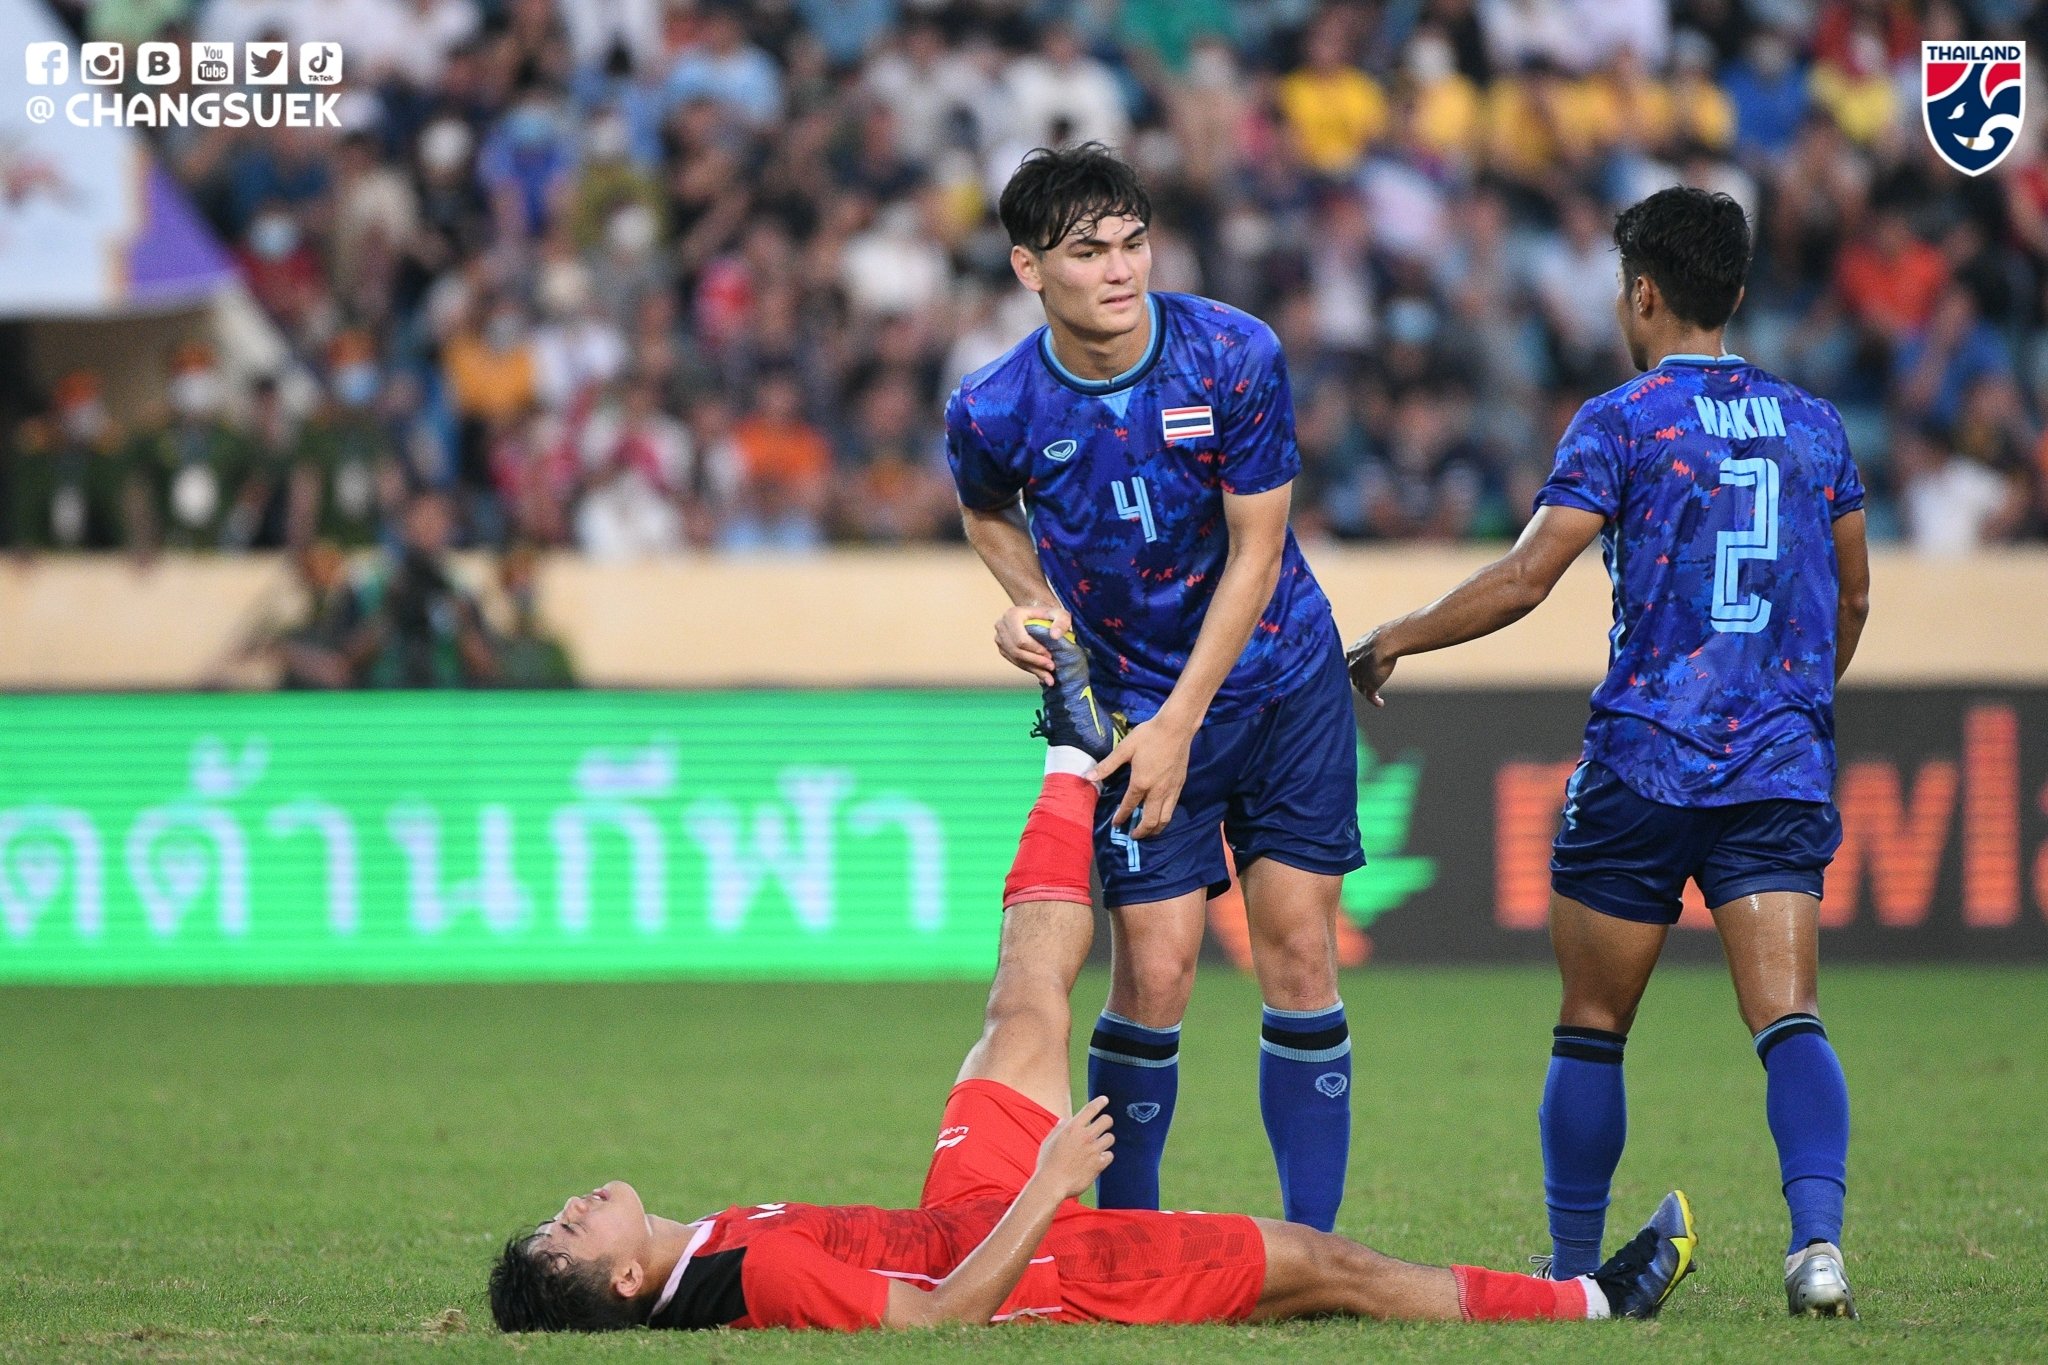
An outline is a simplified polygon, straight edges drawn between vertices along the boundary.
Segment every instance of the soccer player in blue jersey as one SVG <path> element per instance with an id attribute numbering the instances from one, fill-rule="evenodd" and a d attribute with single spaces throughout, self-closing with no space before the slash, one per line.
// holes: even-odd
<path id="1" fill-rule="evenodd" d="M 1108 794 L 1094 822 L 1096 864 L 1113 924 L 1113 986 L 1090 1045 L 1089 1094 L 1109 1096 L 1119 1127 L 1119 1157 L 1096 1191 L 1103 1207 L 1157 1208 L 1159 1163 L 1176 1102 L 1179 1028 L 1191 990 L 1210 895 L 1228 885 L 1227 838 L 1243 883 L 1263 1001 L 1260 1101 L 1288 1219 L 1329 1231 L 1342 1198 L 1350 1135 L 1350 1036 L 1337 986 L 1333 937 L 1342 875 L 1364 864 L 1356 818 L 1356 727 L 1341 645 L 1329 604 L 1288 529 L 1290 486 L 1300 467 L 1286 366 L 1271 328 L 1211 299 L 1148 291 L 1150 202 L 1133 170 L 1099 144 L 1033 152 L 1008 183 L 999 204 L 1017 278 L 1042 299 L 1047 325 L 962 382 L 946 407 L 948 451 L 970 541 L 1014 604 L 995 628 L 1000 652 L 1058 696 L 1092 684 L 1094 701 L 1129 727 L 1115 747 L 1106 729 L 1085 744 Z M 1019 902 L 1004 923 L 1003 963 L 1062 1016 L 1085 948 Z"/>
<path id="2" fill-rule="evenodd" d="M 1841 840 L 1833 789 L 1833 688 L 1851 661 L 1868 609 L 1863 490 L 1835 408 L 1722 348 L 1722 332 L 1743 293 L 1751 242 L 1742 210 L 1724 195 L 1673 187 L 1624 210 L 1613 229 L 1620 257 L 1619 322 L 1634 364 L 1648 373 L 1583 405 L 1562 440 L 1534 517 L 1512 550 L 1431 605 L 1378 627 L 1350 650 L 1353 681 L 1375 704 L 1398 659 L 1487 635 L 1531 611 L 1597 534 L 1615 589 L 1609 672 L 1598 690 L 1554 850 L 1551 931 L 1564 991 L 1539 1118 L 1555 1275 L 1571 1276 L 1598 1262 L 1610 1184 L 1626 1135 L 1622 1061 L 1627 1034 L 1689 877 L 1699 883 L 1725 947 L 1740 1010 L 1767 1073 L 1767 1112 L 1792 1223 L 1784 1285 L 1794 1314 L 1855 1315 L 1840 1248 L 1849 1131 L 1846 1081 L 1817 1012 L 1817 923 L 1824 872 Z"/>

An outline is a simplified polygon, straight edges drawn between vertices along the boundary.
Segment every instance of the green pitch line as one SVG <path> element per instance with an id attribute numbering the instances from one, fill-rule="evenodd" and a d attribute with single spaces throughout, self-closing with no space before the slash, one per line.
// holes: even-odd
<path id="1" fill-rule="evenodd" d="M 75 1358 L 184 1361 L 674 1359 L 733 1361 L 959 1360 L 963 1335 L 858 1339 L 772 1335 L 681 1341 L 668 1334 L 510 1343 L 489 1329 L 482 1275 L 502 1236 L 604 1177 L 633 1179 L 655 1209 L 682 1217 L 754 1200 L 913 1202 L 942 1097 L 976 1025 L 982 991 L 973 986 L 642 986 L 16 991 L 0 994 L 0 1362 Z M 1655 1325 L 1394 1328 L 1335 1322 L 1255 1329 L 996 1328 L 973 1338 L 979 1361 L 1623 1360 L 1654 1348 L 1669 1360 L 2038 1360 L 2048 1355 L 2048 971 L 1842 969 L 1826 975 L 1825 1014 L 1850 1076 L 1856 1111 L 1847 1241 L 1863 1322 L 1789 1322 L 1778 1283 L 1783 1217 L 1762 1110 L 1763 1078 L 1719 974 L 1675 971 L 1655 980 L 1628 1055 L 1632 1141 L 1617 1182 L 1611 1237 L 1678 1182 L 1700 1209 L 1704 1266 Z M 1547 970 L 1363 971 L 1344 984 L 1358 1044 L 1354 1162 L 1340 1229 L 1401 1256 L 1515 1267 L 1546 1246 L 1534 1116 L 1547 1057 L 1554 989 Z M 1278 1196 L 1256 1108 L 1256 987 L 1220 970 L 1201 981 L 1185 1033 L 1182 1101 L 1163 1176 L 1177 1206 L 1274 1213 Z M 1091 976 L 1077 995 L 1090 1014 L 1105 985 Z"/>

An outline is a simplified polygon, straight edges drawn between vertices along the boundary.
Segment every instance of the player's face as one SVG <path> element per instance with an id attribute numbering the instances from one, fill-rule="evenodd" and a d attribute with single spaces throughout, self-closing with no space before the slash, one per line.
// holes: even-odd
<path id="1" fill-rule="evenodd" d="M 641 1257 L 652 1237 L 644 1204 L 633 1187 L 622 1181 L 612 1181 L 586 1194 L 575 1195 L 566 1200 L 558 1214 L 539 1227 L 549 1249 L 566 1251 L 577 1261 L 591 1261 L 616 1266 Z"/>
<path id="2" fill-rule="evenodd" d="M 1020 252 L 1028 259 L 1019 262 L 1019 273 L 1028 287 L 1039 290 L 1049 314 L 1074 332 L 1088 336 L 1118 336 L 1138 327 L 1143 319 L 1151 262 L 1147 225 L 1133 217 L 1111 217 L 1083 224 L 1051 250 L 1043 253 Z"/>

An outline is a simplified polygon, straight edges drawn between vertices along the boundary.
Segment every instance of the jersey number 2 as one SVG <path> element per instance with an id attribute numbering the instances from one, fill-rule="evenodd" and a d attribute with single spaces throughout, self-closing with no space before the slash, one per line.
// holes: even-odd
<path id="1" fill-rule="evenodd" d="M 1145 542 L 1150 543 L 1157 541 L 1157 529 L 1144 477 L 1134 476 L 1128 481 L 1129 487 L 1127 492 L 1126 481 L 1113 481 L 1111 486 L 1118 515 L 1123 520 L 1140 522 Z"/>
<path id="2" fill-rule="evenodd" d="M 1779 555 L 1778 530 L 1780 471 L 1775 462 L 1766 457 L 1727 459 L 1720 466 L 1721 485 L 1755 488 L 1754 514 L 1749 527 L 1718 533 L 1710 622 L 1715 630 L 1728 633 L 1755 633 L 1767 628 L 1773 610 L 1770 600 L 1740 591 L 1739 577 L 1742 565 L 1749 560 L 1775 561 Z"/>

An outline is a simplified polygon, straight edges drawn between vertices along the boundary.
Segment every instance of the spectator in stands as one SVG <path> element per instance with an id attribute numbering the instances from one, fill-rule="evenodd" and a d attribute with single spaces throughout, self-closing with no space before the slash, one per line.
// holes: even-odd
<path id="1" fill-rule="evenodd" d="M 218 549 L 233 501 L 247 475 L 251 452 L 246 438 L 227 420 L 228 390 L 211 349 L 189 342 L 175 351 L 165 389 L 169 412 L 140 431 L 130 452 L 137 473 L 148 481 L 147 501 L 149 529 L 143 534 L 150 543 L 177 550 Z"/>
<path id="2" fill-rule="evenodd" d="M 362 616 L 345 649 L 352 675 L 364 686 L 383 688 L 443 688 L 485 685 L 497 679 L 498 665 L 475 597 L 458 582 L 446 557 L 454 531 L 454 511 L 445 495 L 431 491 L 415 495 L 405 511 L 400 548 L 356 589 Z"/>
<path id="3" fill-rule="evenodd" d="M 321 537 L 349 550 L 375 544 L 390 506 L 390 493 L 397 468 L 392 433 L 377 411 L 386 384 L 370 335 L 353 329 L 338 336 L 329 349 L 328 389 L 304 442 L 311 481 L 312 518 Z"/>
<path id="4" fill-rule="evenodd" d="M 1900 411 L 1910 420 L 1926 422 L 1943 431 L 1954 427 L 1965 397 L 1982 381 L 2012 382 L 2011 356 L 2002 335 L 1983 317 L 1969 289 L 1956 284 L 1945 291 L 1924 326 L 1907 338 L 1898 350 L 1895 365 L 1895 398 Z"/>
<path id="5" fill-rule="evenodd" d="M 685 427 L 661 411 L 658 387 L 643 375 L 629 381 L 587 418 L 579 443 L 585 483 L 574 516 L 577 547 L 596 561 L 620 561 L 674 553 L 684 546 L 684 523 L 680 503 L 694 480 L 694 457 Z"/>
<path id="6" fill-rule="evenodd" d="M 232 493 L 233 501 L 220 534 L 223 549 L 255 549 L 300 548 L 310 543 L 318 525 L 318 470 L 304 456 L 297 417 L 284 402 L 276 378 L 264 375 L 252 385 L 248 433 L 248 460 Z"/>
<path id="7" fill-rule="evenodd" d="M 781 76 L 774 61 L 764 50 L 748 41 L 739 6 L 730 0 L 716 0 L 706 7 L 697 39 L 687 46 L 668 74 L 664 93 L 672 106 L 699 99 L 710 100 L 755 129 L 766 129 L 782 112 Z"/>
<path id="8" fill-rule="evenodd" d="M 833 519 L 840 538 L 871 543 L 905 543 L 937 540 L 959 522 L 951 479 L 944 466 L 936 433 L 922 417 L 917 391 L 907 375 L 892 373 L 879 378 L 861 397 L 855 437 L 846 464 L 851 466 L 838 491 Z"/>
<path id="9" fill-rule="evenodd" d="M 1087 53 L 1077 32 L 1065 23 L 1047 26 L 1035 52 L 1017 58 L 1010 65 L 1004 80 L 1013 135 L 1024 147 L 1093 140 L 1120 146 L 1129 134 L 1129 117 L 1120 85 L 1110 67 Z M 992 177 L 1006 179 L 1010 168 L 989 167 Z"/>
<path id="10" fill-rule="evenodd" d="M 1997 469 L 1956 451 L 1937 429 L 1925 426 L 1908 428 L 1899 439 L 1895 454 L 1909 544 L 1916 553 L 1949 558 L 1969 554 L 2011 536 L 2023 523 L 2028 511 L 2025 478 L 2017 471 Z"/>
<path id="11" fill-rule="evenodd" d="M 499 560 L 498 583 L 511 614 L 508 628 L 494 637 L 498 687 L 526 689 L 556 689 L 576 686 L 572 662 L 563 644 L 542 625 L 538 607 L 540 558 L 533 545 L 515 542 Z"/>
<path id="12" fill-rule="evenodd" d="M 265 632 L 255 643 L 255 651 L 273 654 L 278 668 L 278 686 L 286 690 L 343 689 L 357 685 L 349 654 L 349 645 L 363 625 L 362 599 L 349 579 L 347 559 L 332 542 L 317 541 L 300 548 L 291 557 L 297 585 L 301 593 L 300 614 L 296 622 L 275 633 Z"/>
<path id="13" fill-rule="evenodd" d="M 1373 142 L 1386 134 L 1390 122 L 1388 102 L 1379 85 L 1353 62 L 1352 51 L 1356 40 L 1349 11 L 1334 8 L 1321 15 L 1311 27 L 1306 40 L 1304 65 L 1281 80 L 1277 94 L 1290 131 L 1304 163 L 1316 173 L 1335 179 L 1352 172 Z"/>
<path id="14" fill-rule="evenodd" d="M 1780 30 L 1761 29 L 1749 42 L 1742 57 L 1727 70 L 1722 83 L 1736 109 L 1738 147 L 1744 156 L 1766 161 L 1782 155 L 1790 147 L 1806 115 L 1809 103 L 1808 85 L 1799 68 L 1791 39 Z"/>
<path id="15" fill-rule="evenodd" d="M 550 224 L 563 214 L 572 189 L 577 156 L 573 132 L 556 102 L 531 93 L 500 120 L 478 152 L 477 178 L 493 206 L 498 229 L 512 240 L 544 236 Z"/>
<path id="16" fill-rule="evenodd" d="M 1814 105 L 1826 112 L 1853 142 L 1869 145 L 1896 123 L 1898 102 L 1884 40 L 1877 24 L 1866 20 L 1854 26 L 1843 49 L 1837 54 L 1823 54 L 1809 78 Z"/>
<path id="17" fill-rule="evenodd" d="M 740 423 L 733 434 L 748 490 L 769 492 L 764 505 L 774 510 L 770 520 L 780 525 L 784 514 L 815 517 L 822 509 L 832 466 L 831 450 L 823 433 L 802 416 L 802 397 L 793 372 L 777 369 L 761 375 L 757 382 L 755 407 Z"/>
<path id="18" fill-rule="evenodd" d="M 98 375 L 80 369 L 64 376 L 56 386 L 53 409 L 47 418 L 30 422 L 17 432 L 6 484 L 10 501 L 6 530 L 9 546 L 18 551 L 57 550 L 62 551 L 127 549 L 145 553 L 149 545 L 148 489 L 132 456 L 122 451 L 120 435 L 103 397 Z"/>
<path id="19" fill-rule="evenodd" d="M 1901 0 L 1266 0 L 1123 0 L 1123 4 L 905 0 L 602 0 L 214 0 L 201 6 L 142 0 L 88 17 L 139 39 L 187 9 L 201 38 L 329 37 L 333 2 L 349 11 L 348 132 L 279 128 L 142 130 L 212 222 L 290 349 L 288 395 L 320 389 L 299 437 L 300 491 L 229 534 L 230 543 L 374 542 L 418 489 L 449 491 L 464 543 L 494 550 L 518 539 L 594 551 L 811 548 L 827 537 L 893 541 L 953 534 L 950 517 L 926 515 L 923 433 L 951 386 L 1037 325 L 1011 277 L 992 199 L 1032 145 L 1094 135 L 1124 145 L 1156 192 L 1155 286 L 1216 294 L 1286 331 L 1306 460 L 1297 515 L 1343 536 L 1510 533 L 1559 427 L 1586 395 L 1622 377 L 1608 336 L 1613 267 L 1605 229 L 1613 207 L 1678 179 L 1728 192 L 1752 212 L 1759 248 L 1739 348 L 1836 402 L 1870 474 L 1873 535 L 1906 527 L 1901 498 L 1958 498 L 2035 449 L 2048 397 L 2048 163 L 2030 138 L 1995 175 L 1972 181 L 1941 169 L 1925 145 L 1913 83 L 1919 40 L 2048 35 L 2048 22 L 2011 0 L 1917 6 Z M 84 489 L 83 545 L 217 549 L 253 450 L 241 417 L 261 403 L 208 360 L 169 385 L 174 411 L 109 414 L 78 479 L 53 477 L 54 413 L 5 435 L 33 489 L 9 496 L 8 533 L 48 539 L 58 484 Z M 627 374 L 653 385 L 655 409 L 687 427 L 688 476 L 657 489 L 633 460 L 584 463 L 590 441 L 611 450 Z M 1913 479 L 1888 477 L 1889 432 L 1932 424 L 1963 473 L 1908 450 Z M 1986 535 L 2048 535 L 2042 479 L 2024 477 L 2028 514 Z M 1469 479 L 1444 477 L 1421 434 L 1441 426 Z M 107 456 L 117 425 L 141 434 Z"/>

